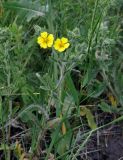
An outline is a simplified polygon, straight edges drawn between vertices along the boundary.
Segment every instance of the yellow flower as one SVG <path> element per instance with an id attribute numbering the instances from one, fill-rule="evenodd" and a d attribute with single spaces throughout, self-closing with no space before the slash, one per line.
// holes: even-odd
<path id="1" fill-rule="evenodd" d="M 46 32 L 42 32 L 38 38 L 37 37 L 37 42 L 40 46 L 40 47 L 45 49 L 49 47 L 49 48 L 52 47 L 54 39 L 54 38 L 53 34 L 49 34 Z"/>
<path id="2" fill-rule="evenodd" d="M 64 50 L 66 49 L 70 46 L 70 42 L 69 44 L 68 39 L 63 37 L 64 38 L 58 39 L 60 38 L 56 39 L 56 40 L 54 44 L 55 51 L 56 50 L 60 52 L 66 51 Z"/>

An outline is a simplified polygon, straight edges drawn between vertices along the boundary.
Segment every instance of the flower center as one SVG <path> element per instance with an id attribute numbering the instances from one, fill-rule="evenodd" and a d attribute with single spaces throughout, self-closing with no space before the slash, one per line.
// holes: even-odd
<path id="1" fill-rule="evenodd" d="M 64 44 L 61 42 L 59 45 L 60 48 L 64 47 Z"/>
<path id="2" fill-rule="evenodd" d="M 48 38 L 42 38 L 44 39 L 44 43 L 48 43 L 49 39 L 48 41 Z"/>

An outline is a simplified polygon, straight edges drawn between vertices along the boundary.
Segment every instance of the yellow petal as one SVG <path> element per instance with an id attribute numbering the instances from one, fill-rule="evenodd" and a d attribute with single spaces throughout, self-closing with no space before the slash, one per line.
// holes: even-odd
<path id="1" fill-rule="evenodd" d="M 41 37 L 40 40 L 40 44 L 41 44 L 45 43 L 45 39 Z"/>
<path id="2" fill-rule="evenodd" d="M 58 51 L 61 52 L 62 52 L 66 49 L 63 47 L 59 47 Z"/>
<path id="3" fill-rule="evenodd" d="M 46 49 L 47 47 L 47 43 L 43 43 L 39 45 L 42 46 L 40 47 Z"/>
<path id="4" fill-rule="evenodd" d="M 61 41 L 58 37 L 55 42 L 55 44 L 60 44 L 61 42 Z"/>
<path id="5" fill-rule="evenodd" d="M 61 41 L 58 37 L 58 40 L 57 38 L 54 44 L 54 48 L 57 50 L 58 50 L 61 43 Z"/>
<path id="6" fill-rule="evenodd" d="M 52 41 L 53 43 L 54 38 L 53 34 L 49 34 L 48 39 L 48 41 Z"/>
<path id="7" fill-rule="evenodd" d="M 47 46 L 49 47 L 52 47 L 53 43 L 53 41 L 49 41 L 51 42 L 47 42 Z"/>
<path id="8" fill-rule="evenodd" d="M 48 34 L 47 32 L 42 32 L 41 35 L 42 38 L 47 38 Z"/>
<path id="9" fill-rule="evenodd" d="M 70 45 L 70 43 L 66 43 L 65 45 L 65 49 L 67 49 Z"/>
<path id="10" fill-rule="evenodd" d="M 54 46 L 54 47 L 57 51 L 59 48 L 59 44 L 55 43 Z"/>
<path id="11" fill-rule="evenodd" d="M 40 44 L 41 43 L 41 39 L 40 35 L 37 39 L 37 43 Z"/>
<path id="12" fill-rule="evenodd" d="M 67 43 L 68 41 L 68 39 L 63 37 L 64 38 L 61 38 L 62 43 Z"/>
<path id="13" fill-rule="evenodd" d="M 54 36 L 52 34 L 49 34 L 48 38 L 47 36 L 47 43 L 48 47 L 52 47 L 54 39 Z"/>

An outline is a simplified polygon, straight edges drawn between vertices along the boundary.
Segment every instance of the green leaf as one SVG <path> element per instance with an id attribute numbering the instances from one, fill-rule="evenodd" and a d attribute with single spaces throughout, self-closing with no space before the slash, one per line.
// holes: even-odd
<path id="1" fill-rule="evenodd" d="M 96 80 L 92 83 L 92 84 L 88 86 L 88 93 L 90 96 L 91 97 L 96 98 L 100 96 L 104 91 L 106 87 L 105 83 L 100 82 Z"/>
<path id="2" fill-rule="evenodd" d="M 81 116 L 86 116 L 88 123 L 89 127 L 92 129 L 98 128 L 97 127 L 97 126 L 94 120 L 94 117 L 90 110 L 91 109 L 87 109 L 89 108 L 83 106 L 80 110 L 81 110 L 80 113 Z"/>
<path id="3" fill-rule="evenodd" d="M 67 134 L 63 137 L 61 139 L 61 135 L 59 133 L 59 137 L 58 144 L 55 145 L 57 151 L 59 155 L 63 155 L 65 152 L 66 151 L 69 149 L 70 142 L 71 142 L 72 135 L 69 131 L 69 134 Z"/>
<path id="4" fill-rule="evenodd" d="M 113 107 L 104 102 L 101 102 L 101 104 L 99 104 L 99 106 L 103 112 L 114 113 L 114 112 L 118 112 L 120 110 L 118 108 L 114 107 Z"/>
<path id="5" fill-rule="evenodd" d="M 64 99 L 64 101 L 62 111 L 64 113 L 66 113 L 70 115 L 72 111 L 75 106 L 75 103 L 73 97 L 70 95 L 66 95 Z"/>
<path id="6" fill-rule="evenodd" d="M 78 105 L 79 101 L 79 96 L 74 84 L 72 79 L 69 73 L 66 77 L 66 83 L 68 90 L 69 88 L 70 93 L 73 97 L 74 100 Z"/>
<path id="7" fill-rule="evenodd" d="M 92 80 L 93 79 L 96 77 L 97 71 L 97 70 L 90 68 L 88 68 L 86 74 L 84 76 L 82 84 L 82 87 L 84 87 L 89 84 Z"/>

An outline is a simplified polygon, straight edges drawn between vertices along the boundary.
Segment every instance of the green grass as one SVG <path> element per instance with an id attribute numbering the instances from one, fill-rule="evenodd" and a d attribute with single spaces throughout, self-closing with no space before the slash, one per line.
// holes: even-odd
<path id="1" fill-rule="evenodd" d="M 123 68 L 122 63 L 123 58 L 122 53 L 122 25 L 121 21 L 122 17 L 122 9 L 123 5 L 122 1 L 112 0 L 76 0 L 64 0 L 60 1 L 56 0 L 51 0 L 43 1 L 39 0 L 35 1 L 22 0 L 16 1 L 11 0 L 3 1 L 0 2 L 0 135 L 0 147 L 2 158 L 6 160 L 10 160 L 14 157 L 24 160 L 24 155 L 33 160 L 34 158 L 48 160 L 52 157 L 59 160 L 75 160 L 85 148 L 93 135 L 101 129 L 118 122 L 122 121 L 123 93 L 123 79 L 122 72 Z M 61 53 L 57 52 L 54 48 L 46 49 L 41 49 L 37 43 L 37 38 L 40 33 L 46 31 L 53 34 L 55 38 L 67 37 L 70 42 L 70 46 L 65 52 Z M 96 118 L 99 113 L 103 113 L 113 115 L 107 122 L 99 123 Z M 18 141 L 21 146 L 17 147 L 16 142 Z"/>

